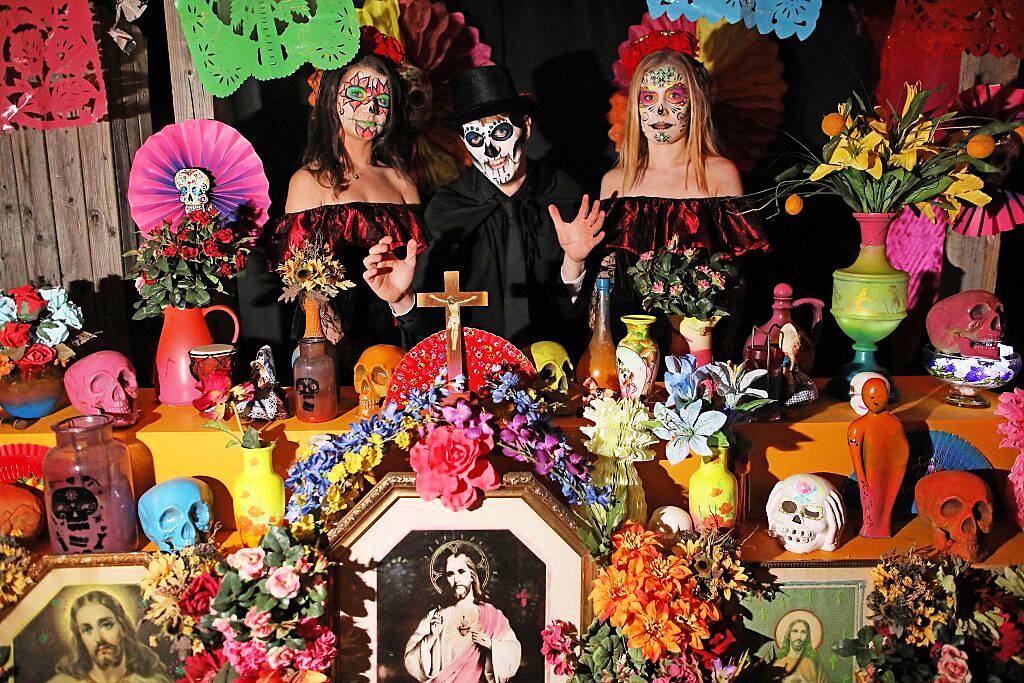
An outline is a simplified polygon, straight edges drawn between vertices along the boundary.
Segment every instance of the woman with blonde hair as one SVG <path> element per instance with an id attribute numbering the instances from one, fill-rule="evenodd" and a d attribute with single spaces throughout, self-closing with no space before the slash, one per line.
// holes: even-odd
<path id="1" fill-rule="evenodd" d="M 612 296 L 613 315 L 640 312 L 640 300 L 626 271 L 641 255 L 675 245 L 675 249 L 702 248 L 734 257 L 768 248 L 768 242 L 752 214 L 742 213 L 736 199 L 744 192 L 737 167 L 720 153 L 711 116 L 711 84 L 705 69 L 696 58 L 696 39 L 687 32 L 664 32 L 643 36 L 633 43 L 623 58 L 626 66 L 635 65 L 630 86 L 627 115 L 618 163 L 603 177 L 601 189 L 602 207 L 607 213 L 604 224 L 611 252 L 604 262 L 616 283 Z M 668 338 L 663 320 L 655 337 Z"/>

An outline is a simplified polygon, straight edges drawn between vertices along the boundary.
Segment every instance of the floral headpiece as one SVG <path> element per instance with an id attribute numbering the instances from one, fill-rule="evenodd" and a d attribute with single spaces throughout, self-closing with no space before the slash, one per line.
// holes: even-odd
<path id="1" fill-rule="evenodd" d="M 629 45 L 621 57 L 621 62 L 631 78 L 639 63 L 646 57 L 658 51 L 666 49 L 675 51 L 696 59 L 698 58 L 698 45 L 696 36 L 692 33 L 684 31 L 668 30 L 661 30 L 642 35 Z"/>
<path id="2" fill-rule="evenodd" d="M 352 61 L 369 54 L 375 55 L 393 62 L 396 66 L 405 61 L 405 49 L 400 41 L 381 32 L 375 27 L 368 25 L 362 25 L 360 31 L 360 47 Z M 308 101 L 311 106 L 315 105 L 318 95 L 320 82 L 324 72 L 318 68 L 309 76 L 308 81 L 311 91 Z"/>

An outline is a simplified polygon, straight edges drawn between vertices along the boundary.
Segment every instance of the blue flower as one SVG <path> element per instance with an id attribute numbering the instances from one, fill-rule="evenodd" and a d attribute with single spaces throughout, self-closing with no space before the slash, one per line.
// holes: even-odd
<path id="1" fill-rule="evenodd" d="M 697 359 L 695 355 L 680 356 L 669 356 L 665 358 L 666 367 L 665 380 L 666 388 L 669 394 L 669 399 L 667 403 L 670 407 L 680 408 L 696 399 L 703 373 L 697 368 Z"/>
<path id="2" fill-rule="evenodd" d="M 964 382 L 974 382 L 985 381 L 987 377 L 983 368 L 975 366 L 972 366 L 964 378 Z"/>
<path id="3" fill-rule="evenodd" d="M 67 339 L 69 335 L 68 327 L 62 322 L 52 319 L 41 321 L 37 327 L 34 334 L 36 341 L 50 347 L 54 347 Z"/>
<path id="4" fill-rule="evenodd" d="M 495 378 L 491 391 L 494 401 L 500 403 L 508 400 L 510 393 L 519 385 L 519 378 L 517 374 L 513 372 L 503 372 Z"/>
<path id="5" fill-rule="evenodd" d="M 8 322 L 16 321 L 17 317 L 17 307 L 13 298 L 2 295 L 0 295 L 0 325 L 4 325 Z"/>
<path id="6" fill-rule="evenodd" d="M 81 308 L 69 299 L 67 292 L 61 287 L 39 288 L 39 295 L 46 301 L 50 320 L 63 323 L 70 328 L 81 329 L 83 325 L 83 316 Z"/>

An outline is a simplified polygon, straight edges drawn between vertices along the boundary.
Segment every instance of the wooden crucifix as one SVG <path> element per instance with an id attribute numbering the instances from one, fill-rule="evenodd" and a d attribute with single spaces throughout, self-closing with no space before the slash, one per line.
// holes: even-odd
<path id="1" fill-rule="evenodd" d="M 461 306 L 488 306 L 488 295 L 487 291 L 459 292 L 459 273 L 455 271 L 445 271 L 444 276 L 445 291 L 437 293 L 418 293 L 416 297 L 417 307 L 445 307 L 445 321 L 448 382 L 452 381 L 457 377 L 464 374 L 464 355 L 461 319 Z"/>

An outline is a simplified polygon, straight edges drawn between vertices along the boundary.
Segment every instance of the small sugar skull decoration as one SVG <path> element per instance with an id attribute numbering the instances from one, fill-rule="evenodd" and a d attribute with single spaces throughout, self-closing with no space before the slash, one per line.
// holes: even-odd
<path id="1" fill-rule="evenodd" d="M 999 299 L 992 293 L 982 290 L 968 290 L 941 300 L 930 309 L 926 321 L 926 326 L 930 341 L 937 350 L 946 353 L 958 353 L 964 356 L 991 359 L 1000 358 L 999 343 L 1003 338 L 1002 318 L 1003 308 Z"/>
<path id="2" fill-rule="evenodd" d="M 650 517 L 648 524 L 648 529 L 660 534 L 668 546 L 675 545 L 679 540 L 682 534 L 693 530 L 693 524 L 692 519 L 687 511 L 675 506 L 663 506 L 654 510 Z"/>
<path id="3" fill-rule="evenodd" d="M 109 415 L 113 417 L 115 429 L 133 425 L 139 419 L 139 412 L 136 405 L 138 386 L 135 370 L 130 360 L 123 354 L 113 351 L 98 351 L 80 359 L 69 367 L 64 376 L 65 389 L 73 406 L 84 415 Z"/>
<path id="4" fill-rule="evenodd" d="M 213 497 L 210 487 L 203 481 L 193 478 L 175 478 L 163 482 L 150 489 L 140 497 L 138 505 L 139 520 L 146 535 L 162 552 L 177 551 L 196 544 L 210 529 L 212 515 Z"/>
<path id="5" fill-rule="evenodd" d="M 209 175 L 201 169 L 195 168 L 182 168 L 174 174 L 174 184 L 180 193 L 180 201 L 185 207 L 187 213 L 199 210 L 205 209 L 209 203 L 209 191 L 211 187 L 211 181 Z"/>
<path id="6" fill-rule="evenodd" d="M 915 488 L 915 501 L 918 509 L 933 526 L 933 543 L 937 550 L 955 555 L 969 561 L 976 562 L 983 558 L 983 535 L 991 532 L 993 517 L 993 494 L 988 484 L 978 476 L 968 471 L 937 471 L 920 479 Z"/>
<path id="7" fill-rule="evenodd" d="M 534 365 L 542 379 L 546 381 L 545 389 L 559 394 L 567 394 L 574 375 L 574 368 L 564 347 L 556 342 L 544 341 L 532 344 L 529 349 Z"/>
<path id="8" fill-rule="evenodd" d="M 399 363 L 405 355 L 405 350 L 397 346 L 380 344 L 368 347 L 360 356 L 354 370 L 354 384 L 359 396 L 360 417 L 367 418 L 376 413 L 387 395 L 390 382 Z"/>
<path id="9" fill-rule="evenodd" d="M 832 551 L 837 548 L 845 519 L 845 510 L 838 490 L 827 479 L 811 474 L 795 474 L 777 483 L 770 494 L 766 509 L 769 526 L 769 534 L 780 540 L 787 551 L 803 554 L 819 550 Z"/>
<path id="10" fill-rule="evenodd" d="M 887 388 L 891 389 L 889 381 L 884 375 L 874 372 L 861 372 L 854 375 L 851 380 L 849 393 L 851 406 L 858 416 L 867 414 L 868 409 L 864 402 L 862 395 L 864 384 L 869 380 L 875 378 L 881 379 L 885 384 Z"/>

